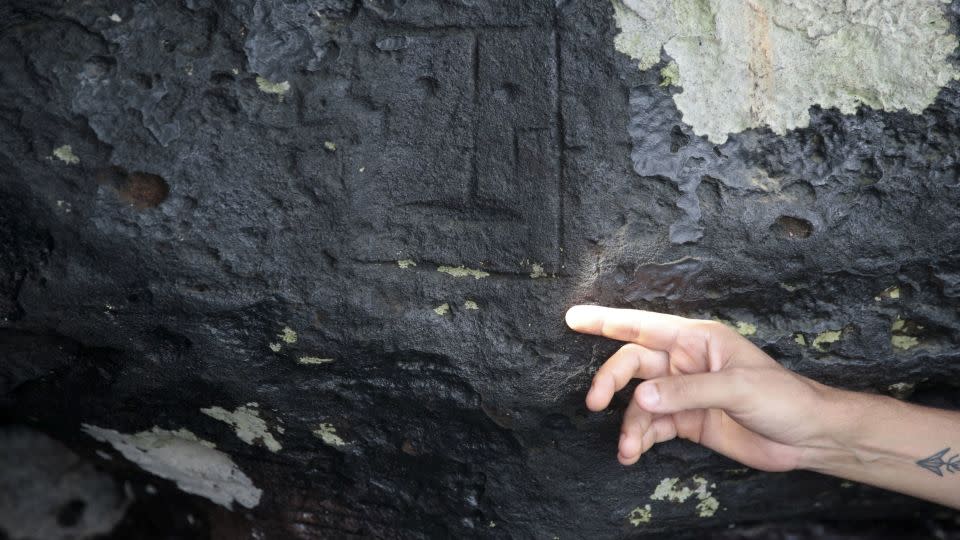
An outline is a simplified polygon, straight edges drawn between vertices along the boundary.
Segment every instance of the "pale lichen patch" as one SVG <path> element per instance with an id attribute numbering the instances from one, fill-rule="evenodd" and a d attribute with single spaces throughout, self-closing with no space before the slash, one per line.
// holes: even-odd
<path id="1" fill-rule="evenodd" d="M 256 79 L 256 83 L 260 91 L 269 94 L 277 95 L 282 97 L 289 92 L 291 87 L 288 81 L 274 82 L 259 76 Z"/>
<path id="2" fill-rule="evenodd" d="M 678 487 L 680 482 L 679 478 L 665 478 L 658 485 L 650 498 L 656 501 L 668 501 L 681 504 L 694 496 L 698 502 L 696 508 L 700 517 L 712 517 L 719 508 L 719 502 L 714 496 L 710 489 L 716 488 L 716 484 L 708 484 L 707 480 L 699 476 L 693 476 L 692 481 L 694 488 L 685 485 Z"/>
<path id="3" fill-rule="evenodd" d="M 794 336 L 794 342 L 798 344 L 799 346 L 804 347 L 807 345 L 806 339 L 804 335 L 801 333 L 796 333 Z"/>
<path id="4" fill-rule="evenodd" d="M 466 300 L 464 304 L 464 309 L 467 310 L 478 310 L 480 309 L 478 305 L 475 301 L 471 300 Z"/>
<path id="5" fill-rule="evenodd" d="M 642 507 L 638 506 L 631 511 L 628 515 L 628 521 L 637 528 L 643 523 L 650 523 L 652 516 L 651 505 L 647 504 Z"/>
<path id="6" fill-rule="evenodd" d="M 666 500 L 681 503 L 685 502 L 692 494 L 692 490 L 688 487 L 683 487 L 677 490 L 676 485 L 680 482 L 679 478 L 664 478 L 658 485 L 650 498 L 653 500 L 660 501 Z"/>
<path id="7" fill-rule="evenodd" d="M 397 263 L 398 267 L 402 269 L 406 269 L 417 266 L 416 262 L 410 259 L 405 259 L 403 260 L 398 260 Z"/>
<path id="8" fill-rule="evenodd" d="M 76 165 L 80 163 L 80 159 L 76 155 L 73 150 L 71 145 L 62 145 L 62 146 L 55 148 L 52 153 L 54 157 L 69 165 Z"/>
<path id="9" fill-rule="evenodd" d="M 548 276 L 544 269 L 543 265 L 538 263 L 533 263 L 531 266 L 531 270 L 530 277 L 534 279 L 542 278 Z"/>
<path id="10" fill-rule="evenodd" d="M 825 350 L 825 345 L 834 343 L 840 340 L 842 336 L 842 330 L 827 330 L 816 335 L 811 345 L 816 349 L 821 351 Z"/>
<path id="11" fill-rule="evenodd" d="M 282 329 L 281 334 L 279 334 L 280 339 L 285 343 L 290 344 L 296 343 L 298 339 L 298 335 L 296 331 L 287 326 Z"/>
<path id="12" fill-rule="evenodd" d="M 271 343 L 268 345 L 271 351 L 276 352 L 280 352 L 283 346 L 279 343 Z"/>
<path id="13" fill-rule="evenodd" d="M 325 149 L 331 152 L 335 152 L 337 149 L 337 147 L 335 143 L 331 141 L 324 141 L 323 145 Z"/>
<path id="14" fill-rule="evenodd" d="M 114 23 L 118 23 L 122 22 L 122 18 L 116 13 L 112 13 L 108 18 Z"/>
<path id="15" fill-rule="evenodd" d="M 298 363 L 306 365 L 319 365 L 329 363 L 336 361 L 332 358 L 326 358 L 310 356 L 303 356 L 298 359 Z"/>
<path id="16" fill-rule="evenodd" d="M 735 326 L 738 333 L 743 336 L 751 336 L 756 335 L 757 331 L 757 326 L 751 323 L 743 321 L 736 321 Z"/>
<path id="17" fill-rule="evenodd" d="M 901 335 L 893 335 L 891 338 L 891 345 L 896 349 L 903 351 L 905 351 L 917 346 L 920 342 L 919 339 L 913 336 Z"/>
<path id="18" fill-rule="evenodd" d="M 489 276 L 490 274 L 481 270 L 467 268 L 462 265 L 458 267 L 446 266 L 439 266 L 436 271 L 456 277 L 473 277 L 476 279 L 481 279 Z"/>
<path id="19" fill-rule="evenodd" d="M 615 19 L 620 32 L 614 42 L 616 49 L 636 60 L 640 69 L 647 70 L 660 62 L 662 50 L 678 65 L 676 83 L 683 91 L 672 96 L 686 123 L 715 143 L 724 143 L 729 134 L 766 126 L 778 134 L 810 124 L 810 107 L 837 108 L 844 114 L 854 114 L 860 105 L 887 111 L 905 110 L 918 115 L 934 101 L 940 89 L 960 74 L 949 60 L 958 43 L 944 14 L 944 0 L 912 0 L 907 10 L 902 2 L 831 2 L 820 0 L 613 0 Z"/>
<path id="20" fill-rule="evenodd" d="M 444 316 L 448 314 L 450 310 L 450 307 L 448 303 L 445 303 L 433 309 L 434 313 L 440 316 Z"/>
<path id="21" fill-rule="evenodd" d="M 259 415 L 258 403 L 248 403 L 247 405 L 239 406 L 232 412 L 218 406 L 201 409 L 204 414 L 226 423 L 234 428 L 237 436 L 246 443 L 252 445 L 258 441 L 274 454 L 283 448 L 270 432 L 266 423 Z"/>
<path id="22" fill-rule="evenodd" d="M 920 340 L 915 336 L 910 334 L 915 331 L 923 329 L 923 327 L 898 317 L 891 325 L 891 344 L 894 349 L 901 351 L 906 351 L 920 345 Z"/>
<path id="23" fill-rule="evenodd" d="M 329 423 L 321 423 L 317 429 L 313 430 L 313 434 L 329 446 L 340 448 L 345 446 L 348 444 L 338 435 L 334 426 Z"/>
<path id="24" fill-rule="evenodd" d="M 83 423 L 83 430 L 98 441 L 108 443 L 126 458 L 148 472 L 163 478 L 174 481 L 182 491 L 204 497 L 229 509 L 234 501 L 247 508 L 253 508 L 259 503 L 262 493 L 225 453 L 216 449 L 214 444 L 200 439 L 190 431 L 183 429 L 172 431 L 155 427 L 151 430 L 128 434 Z"/>

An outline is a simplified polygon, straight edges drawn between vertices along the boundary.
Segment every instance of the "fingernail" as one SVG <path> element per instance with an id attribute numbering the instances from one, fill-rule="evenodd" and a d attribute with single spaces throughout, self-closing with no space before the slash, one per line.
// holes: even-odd
<path id="1" fill-rule="evenodd" d="M 596 306 L 582 305 L 571 307 L 565 314 L 565 321 L 570 328 L 575 330 L 587 326 L 591 319 L 591 309 Z"/>
<path id="2" fill-rule="evenodd" d="M 565 315 L 565 321 L 568 326 L 573 329 L 582 324 L 583 319 L 583 315 L 582 310 L 580 306 L 574 306 L 567 311 Z"/>
<path id="3" fill-rule="evenodd" d="M 656 386 L 652 384 L 647 384 L 645 385 L 641 385 L 640 390 L 640 396 L 641 404 L 647 406 L 656 406 L 660 401 L 660 395 Z"/>

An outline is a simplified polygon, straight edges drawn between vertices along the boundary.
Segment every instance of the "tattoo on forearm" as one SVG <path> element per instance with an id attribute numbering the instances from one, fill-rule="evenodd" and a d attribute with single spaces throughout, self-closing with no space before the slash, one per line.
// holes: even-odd
<path id="1" fill-rule="evenodd" d="M 942 477 L 944 469 L 951 474 L 960 472 L 960 454 L 955 454 L 950 457 L 946 457 L 951 448 L 948 447 L 926 458 L 916 461 L 917 465 L 935 474 Z"/>

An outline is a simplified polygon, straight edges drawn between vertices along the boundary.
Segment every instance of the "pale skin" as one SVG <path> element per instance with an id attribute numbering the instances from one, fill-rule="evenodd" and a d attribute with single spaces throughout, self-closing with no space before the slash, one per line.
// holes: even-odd
<path id="1" fill-rule="evenodd" d="M 888 397 L 832 388 L 788 370 L 735 331 L 719 322 L 690 319 L 653 312 L 578 305 L 568 311 L 565 319 L 572 330 L 627 342 L 597 370 L 585 402 L 591 411 L 605 410 L 616 392 L 623 389 L 632 379 L 643 379 L 634 392 L 623 417 L 617 458 L 624 465 L 632 465 L 656 444 L 676 438 L 691 440 L 752 468 L 767 471 L 810 470 L 888 489 L 960 509 L 960 458 L 951 459 L 960 452 L 960 413 L 913 405 Z"/>

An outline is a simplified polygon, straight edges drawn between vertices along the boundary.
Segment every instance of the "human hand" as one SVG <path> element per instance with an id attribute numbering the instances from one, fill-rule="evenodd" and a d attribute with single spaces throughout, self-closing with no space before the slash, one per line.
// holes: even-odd
<path id="1" fill-rule="evenodd" d="M 566 322 L 572 330 L 628 342 L 609 358 L 596 373 L 586 399 L 587 408 L 598 412 L 608 406 L 615 392 L 621 390 L 634 378 L 645 379 L 636 389 L 624 415 L 618 449 L 618 459 L 624 465 L 632 465 L 655 444 L 679 437 L 701 444 L 748 466 L 765 471 L 785 471 L 803 467 L 804 453 L 817 448 L 834 445 L 837 429 L 854 421 L 848 418 L 841 420 L 851 393 L 831 388 L 789 371 L 735 331 L 719 322 L 693 319 L 645 311 L 576 305 L 566 313 Z"/>

